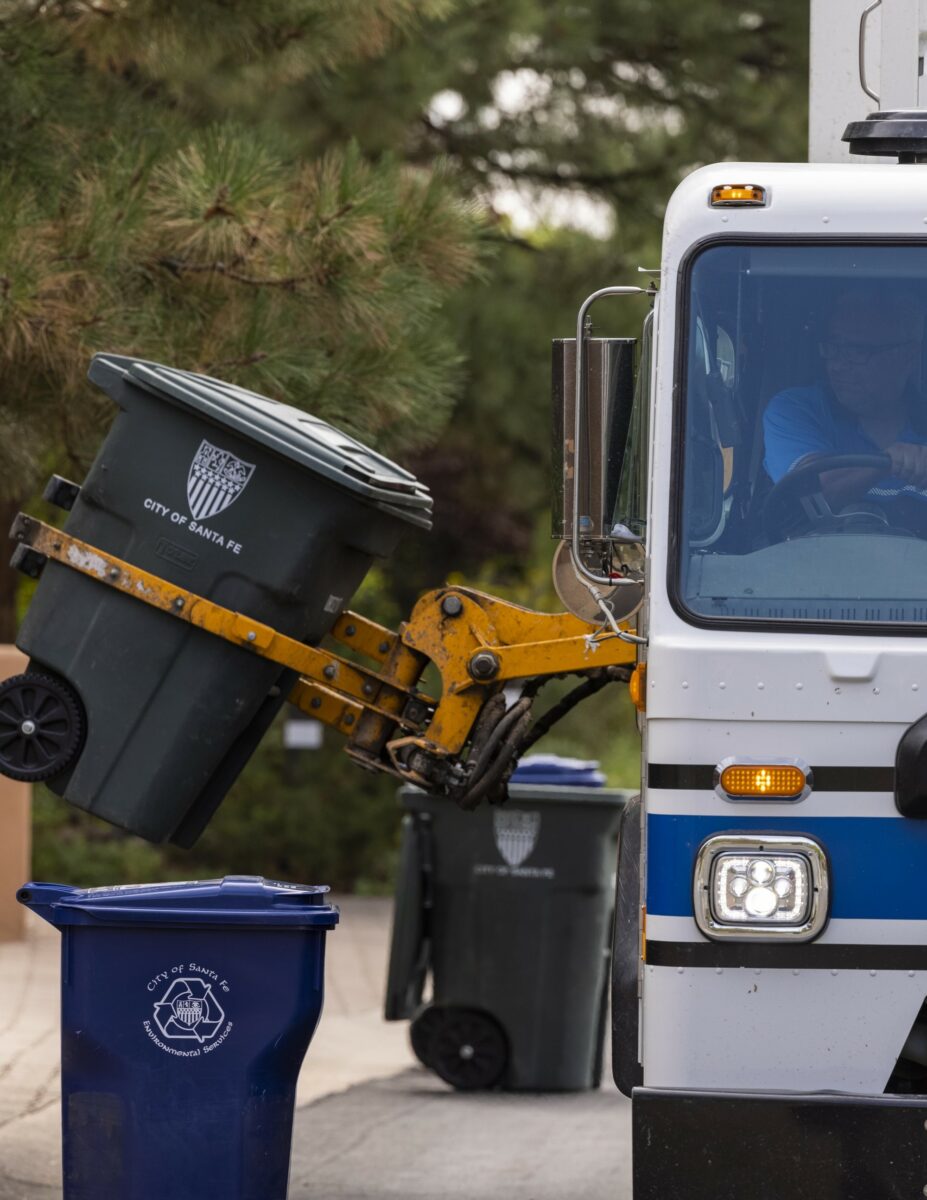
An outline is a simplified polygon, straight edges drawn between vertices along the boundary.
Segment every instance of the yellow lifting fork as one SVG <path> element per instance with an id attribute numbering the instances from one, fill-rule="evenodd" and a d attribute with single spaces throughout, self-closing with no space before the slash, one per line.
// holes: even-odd
<path id="1" fill-rule="evenodd" d="M 577 701 L 612 680 L 627 680 L 637 656 L 637 639 L 604 624 L 598 627 L 567 613 L 542 614 L 468 588 L 448 587 L 423 594 L 397 633 L 350 611 L 340 615 L 329 637 L 375 664 L 371 668 L 325 648 L 308 645 L 132 565 L 22 513 L 11 530 L 15 540 L 35 554 L 36 571 L 50 559 L 160 611 L 300 674 L 287 699 L 302 711 L 340 730 L 348 738 L 347 751 L 359 764 L 452 796 L 464 807 L 504 796 L 504 784 L 519 754 L 554 723 L 546 716 L 535 722 L 530 709 L 539 687 L 550 678 L 573 674 L 589 676 L 577 690 Z M 440 698 L 432 698 L 418 688 L 428 664 L 434 664 L 441 678 Z M 503 690 L 518 681 L 521 695 L 510 704 Z"/>

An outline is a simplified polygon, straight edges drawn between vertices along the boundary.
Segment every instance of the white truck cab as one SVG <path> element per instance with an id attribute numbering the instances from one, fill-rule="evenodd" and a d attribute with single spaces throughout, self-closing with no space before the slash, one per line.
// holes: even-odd
<path id="1" fill-rule="evenodd" d="M 678 1139 L 678 1113 L 701 1093 L 750 1093 L 733 1128 L 714 1127 L 711 1138 L 742 1137 L 741 1120 L 762 1131 L 766 1104 L 807 1111 L 807 1097 L 818 1096 L 826 1116 L 851 1112 L 834 1094 L 864 1105 L 927 1090 L 927 1026 L 921 1022 L 927 991 L 927 782 L 899 795 L 895 765 L 906 732 L 927 714 L 927 492 L 894 474 L 856 416 L 834 392 L 876 405 L 886 376 L 903 374 L 904 421 L 891 441 L 927 445 L 924 316 L 927 312 L 927 180 L 919 166 L 721 164 L 697 171 L 678 188 L 667 213 L 659 294 L 655 303 L 647 544 L 649 588 L 640 626 L 646 633 L 641 897 L 643 928 L 638 1057 L 643 1094 L 635 1108 L 668 1105 L 670 1143 Z M 700 1196 L 708 1190 L 665 1191 L 649 1135 L 637 1142 L 640 1196 Z M 864 477 L 858 493 L 832 509 L 821 482 L 840 470 Z M 749 207 L 712 206 L 715 188 L 748 185 L 765 200 Z M 847 337 L 880 304 L 889 311 L 873 336 Z M 782 1177 L 770 1196 L 821 1194 L 782 1188 Z M 920 1115 L 917 1145 L 927 1145 Z"/>
<path id="2" fill-rule="evenodd" d="M 698 169 L 677 188 L 666 213 L 660 271 L 635 394 L 616 401 L 621 426 L 629 425 L 610 562 L 623 561 L 636 536 L 647 554 L 637 631 L 643 637 L 636 686 L 643 742 L 641 802 L 627 811 L 622 840 L 613 981 L 614 1065 L 617 1085 L 634 1099 L 634 1200 L 780 1200 L 797 1197 L 869 1200 L 927 1193 L 927 394 L 927 110 L 878 112 L 848 129 L 853 161 L 799 164 L 721 163 Z M 609 572 L 586 546 L 587 586 Z M 610 596 L 621 610 L 631 571 Z M 898 8 L 882 16 L 889 33 Z M 586 403 L 597 404 L 590 375 Z"/>

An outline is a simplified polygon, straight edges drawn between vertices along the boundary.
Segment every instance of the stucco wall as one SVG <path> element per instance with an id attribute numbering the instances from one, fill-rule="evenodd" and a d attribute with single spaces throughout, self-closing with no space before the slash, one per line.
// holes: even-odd
<path id="1" fill-rule="evenodd" d="M 0 777 L 0 941 L 15 940 L 23 936 L 24 922 L 24 911 L 14 898 L 16 890 L 31 877 L 31 786 Z M 0 681 L 25 669 L 26 658 L 12 646 L 0 645 Z"/>

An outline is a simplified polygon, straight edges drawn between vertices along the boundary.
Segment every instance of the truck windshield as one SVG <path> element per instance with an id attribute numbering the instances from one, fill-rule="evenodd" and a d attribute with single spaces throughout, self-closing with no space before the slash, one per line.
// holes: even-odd
<path id="1" fill-rule="evenodd" d="M 798 623 L 927 623 L 927 364 L 924 320 L 927 313 L 927 247 L 919 245 L 725 244 L 702 249 L 688 269 L 686 345 L 677 437 L 677 509 L 679 558 L 675 582 L 676 602 L 696 618 Z"/>

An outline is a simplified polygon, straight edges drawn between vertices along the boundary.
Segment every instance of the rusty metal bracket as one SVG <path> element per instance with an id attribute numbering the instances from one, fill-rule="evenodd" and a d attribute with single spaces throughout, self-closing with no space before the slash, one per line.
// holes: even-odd
<path id="1" fill-rule="evenodd" d="M 380 706 L 392 693 L 403 708 L 411 698 L 419 698 L 413 686 L 399 687 L 379 673 L 326 650 L 297 641 L 248 616 L 223 607 L 180 586 L 164 580 L 29 516 L 19 514 L 10 533 L 14 540 L 49 561 L 57 562 L 158 610 L 260 656 L 294 670 L 323 687 L 330 695 L 358 702 L 357 707 L 381 713 L 395 723 L 396 716 L 390 707 Z M 345 628 L 353 626 L 358 647 L 372 648 L 372 638 L 377 638 L 377 652 L 385 656 L 397 646 L 397 636 L 349 612 L 338 619 L 343 637 L 348 638 Z M 344 729 L 346 715 L 325 705 L 325 716 Z M 296 688 L 298 707 L 304 707 L 305 690 L 297 683 Z"/>
<path id="2" fill-rule="evenodd" d="M 43 567 L 48 562 L 58 563 L 168 615 L 298 672 L 301 677 L 287 698 L 302 711 L 340 730 L 348 739 L 347 752 L 363 766 L 426 785 L 439 779 L 466 780 L 467 766 L 460 760 L 487 702 L 508 684 L 634 664 L 638 649 L 607 628 L 593 626 L 568 613 L 542 614 L 468 588 L 444 588 L 424 594 L 417 602 L 408 620 L 397 633 L 350 611 L 339 616 L 329 636 L 376 664 L 376 670 L 324 648 L 307 645 L 243 614 L 225 608 L 22 513 L 11 530 L 19 560 Z M 419 684 L 428 665 L 433 663 L 441 677 L 441 697 L 434 699 L 420 692 Z"/>
<path id="3" fill-rule="evenodd" d="M 437 666 L 442 676 L 442 696 L 429 725 L 424 745 L 433 752 L 455 754 L 463 748 L 474 722 L 487 698 L 510 681 L 541 677 L 548 678 L 636 662 L 638 648 L 567 613 L 539 613 L 472 589 L 450 588 L 427 593 L 419 599 L 401 633 L 403 643 L 421 653 Z"/>

